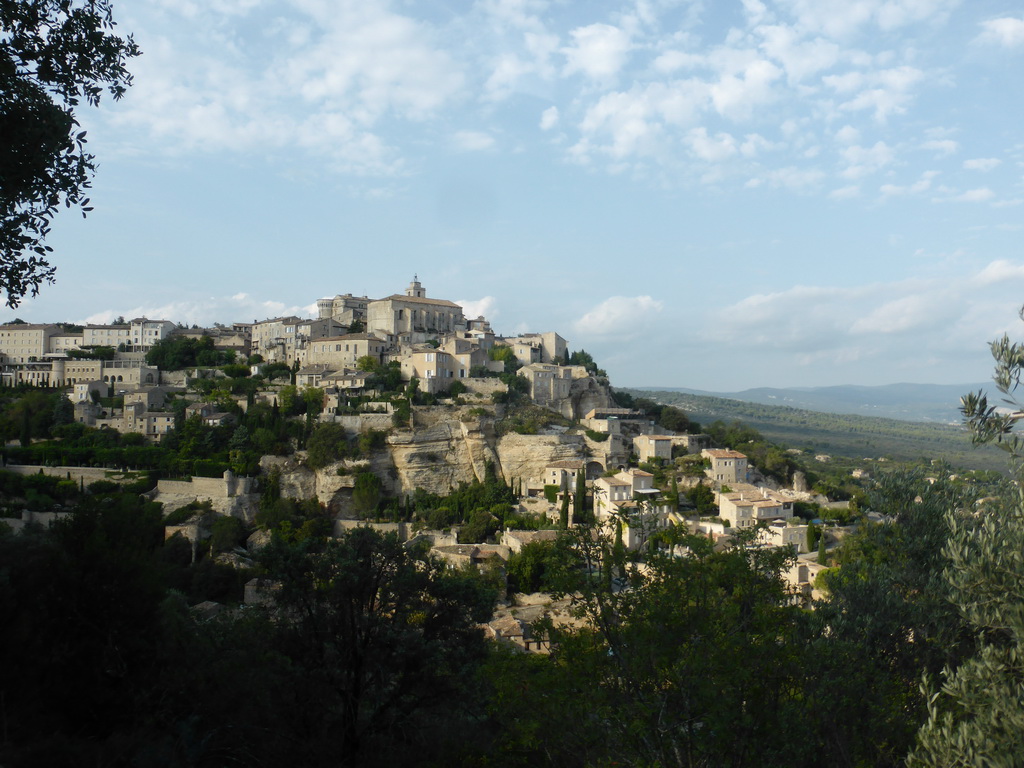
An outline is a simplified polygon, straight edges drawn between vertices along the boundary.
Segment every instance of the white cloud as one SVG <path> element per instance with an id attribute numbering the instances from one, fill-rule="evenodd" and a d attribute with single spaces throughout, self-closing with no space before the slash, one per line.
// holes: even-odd
<path id="1" fill-rule="evenodd" d="M 845 125 L 835 133 L 836 140 L 842 144 L 851 145 L 859 143 L 860 139 L 860 131 L 852 126 L 850 125 Z"/>
<path id="2" fill-rule="evenodd" d="M 891 116 L 905 113 L 912 98 L 913 89 L 925 80 L 925 73 L 920 69 L 909 66 L 902 66 L 882 70 L 863 72 L 855 71 L 840 75 L 823 77 L 823 82 L 831 88 L 839 95 L 846 96 L 852 94 L 852 97 L 841 103 L 838 109 L 849 112 L 871 111 L 875 120 L 880 123 L 886 122 Z"/>
<path id="3" fill-rule="evenodd" d="M 849 332 L 854 335 L 867 334 L 887 334 L 900 333 L 918 329 L 934 323 L 942 310 L 940 298 L 923 294 L 916 294 L 887 301 L 853 323 Z"/>
<path id="4" fill-rule="evenodd" d="M 880 141 L 869 147 L 864 147 L 857 145 L 851 146 L 842 150 L 841 155 L 846 164 L 841 174 L 844 178 L 858 179 L 876 172 L 886 167 L 892 163 L 895 157 L 895 151 L 884 142 Z"/>
<path id="5" fill-rule="evenodd" d="M 995 261 L 979 271 L 971 267 L 934 276 L 840 287 L 803 285 L 776 292 L 751 295 L 711 315 L 702 333 L 708 340 L 729 348 L 736 357 L 747 359 L 777 359 L 790 366 L 793 381 L 824 366 L 839 367 L 855 361 L 885 370 L 890 378 L 899 370 L 907 371 L 908 380 L 921 380 L 924 371 L 941 372 L 937 359 L 949 366 L 951 360 L 969 357 L 973 362 L 983 357 L 986 343 L 1012 322 L 1024 274 L 1024 265 Z"/>
<path id="6" fill-rule="evenodd" d="M 808 32 L 822 34 L 832 38 L 849 38 L 872 24 L 885 32 L 912 24 L 927 21 L 941 23 L 958 4 L 960 0 L 857 0 L 853 3 L 849 0 L 779 0 L 778 5 L 788 10 L 797 20 L 798 27 Z"/>
<path id="7" fill-rule="evenodd" d="M 990 263 L 973 278 L 973 282 L 983 286 L 1001 283 L 1010 280 L 1024 280 L 1024 264 L 1011 262 L 1007 260 L 997 260 Z"/>
<path id="8" fill-rule="evenodd" d="M 640 334 L 663 309 L 663 303 L 647 295 L 631 297 L 614 296 L 607 299 L 586 313 L 574 323 L 574 330 L 583 337 L 617 336 L 629 338 Z"/>
<path id="9" fill-rule="evenodd" d="M 990 200 L 996 195 L 990 188 L 976 188 L 950 198 L 953 202 L 985 202 Z"/>
<path id="10" fill-rule="evenodd" d="M 109 323 L 119 316 L 130 318 L 142 316 L 204 327 L 211 326 L 215 323 L 225 323 L 237 321 L 261 320 L 274 317 L 293 315 L 305 318 L 316 317 L 316 303 L 307 306 L 289 305 L 279 301 L 258 299 L 244 292 L 228 296 L 210 296 L 196 297 L 160 304 L 142 304 L 127 308 L 102 310 L 86 317 L 86 323 Z"/>
<path id="11" fill-rule="evenodd" d="M 1003 17 L 985 21 L 981 23 L 983 31 L 978 38 L 978 42 L 990 44 L 994 43 L 1008 48 L 1024 46 L 1024 18 L 1008 17 Z"/>
<path id="12" fill-rule="evenodd" d="M 566 58 L 565 74 L 581 73 L 594 80 L 606 80 L 615 76 L 625 63 L 631 47 L 629 35 L 623 30 L 607 24 L 597 23 L 571 30 L 570 35 L 573 40 L 573 45 L 563 48 L 562 52 Z"/>
<path id="13" fill-rule="evenodd" d="M 487 133 L 476 131 L 463 130 L 455 133 L 453 137 L 453 143 L 456 149 L 460 151 L 469 152 L 481 151 L 490 149 L 494 147 L 495 141 L 493 137 Z"/>
<path id="14" fill-rule="evenodd" d="M 1002 161 L 996 158 L 976 158 L 966 160 L 962 163 L 965 170 L 973 170 L 985 172 L 992 170 L 1000 165 Z"/>
<path id="15" fill-rule="evenodd" d="M 841 50 L 835 43 L 821 38 L 803 39 L 801 35 L 795 28 L 784 25 L 761 26 L 757 31 L 763 38 L 761 49 L 771 58 L 781 63 L 789 82 L 794 85 L 834 66 L 840 60 Z"/>
<path id="16" fill-rule="evenodd" d="M 550 130 L 559 124 L 559 111 L 556 106 L 552 106 L 546 109 L 545 109 L 541 116 L 540 125 L 541 130 L 546 131 Z"/>
<path id="17" fill-rule="evenodd" d="M 746 120 L 751 116 L 755 108 L 769 102 L 774 98 L 773 85 L 780 77 L 782 73 L 780 69 L 769 61 L 760 59 L 749 63 L 738 73 L 729 72 L 723 73 L 717 82 L 711 85 L 710 90 L 711 99 L 716 111 L 725 118 L 733 120 Z"/>
<path id="18" fill-rule="evenodd" d="M 917 181 L 910 185 L 904 186 L 885 184 L 880 187 L 881 194 L 885 197 L 918 194 L 925 192 L 931 188 L 932 180 L 938 176 L 938 171 L 927 171 Z"/>
<path id="19" fill-rule="evenodd" d="M 958 142 L 948 139 L 935 139 L 926 141 L 921 145 L 922 149 L 934 151 L 941 156 L 945 156 L 953 154 L 958 150 Z"/>
<path id="20" fill-rule="evenodd" d="M 824 179 L 824 173 L 818 169 L 790 166 L 766 171 L 757 179 L 755 184 L 748 183 L 748 186 L 759 186 L 766 183 L 775 188 L 784 188 L 798 192 L 818 187 Z"/>
<path id="21" fill-rule="evenodd" d="M 702 160 L 713 163 L 722 161 L 732 157 L 737 153 L 736 140 L 727 133 L 719 133 L 714 136 L 709 136 L 705 128 L 701 127 L 692 130 L 687 137 L 687 142 L 692 152 Z"/>
<path id="22" fill-rule="evenodd" d="M 497 299 L 492 296 L 486 296 L 482 298 L 474 300 L 467 300 L 459 299 L 454 302 L 462 306 L 465 316 L 470 319 L 475 319 L 482 316 L 489 320 L 496 318 L 500 313 L 497 308 Z"/>
<path id="23" fill-rule="evenodd" d="M 130 145 L 149 140 L 163 152 L 237 153 L 286 151 L 298 146 L 338 169 L 359 174 L 394 174 L 403 171 L 399 152 L 378 131 L 384 118 L 417 122 L 437 113 L 461 88 L 465 79 L 454 59 L 435 42 L 435 32 L 429 25 L 392 11 L 385 4 L 304 0 L 286 9 L 251 2 L 202 4 L 189 11 L 174 4 L 161 9 L 135 9 L 137 24 L 130 25 L 145 54 L 131 64 L 136 82 L 124 100 L 108 111 L 110 122 L 125 130 Z M 264 34 L 242 34 L 249 26 L 262 29 Z"/>
<path id="24" fill-rule="evenodd" d="M 848 185 L 831 191 L 829 194 L 829 198 L 841 200 L 851 199 L 860 196 L 860 188 L 856 185 Z"/>

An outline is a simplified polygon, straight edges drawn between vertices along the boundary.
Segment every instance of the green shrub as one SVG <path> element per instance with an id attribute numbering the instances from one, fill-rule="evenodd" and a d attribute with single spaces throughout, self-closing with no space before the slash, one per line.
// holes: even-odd
<path id="1" fill-rule="evenodd" d="M 98 480 L 87 485 L 87 489 L 91 494 L 96 495 L 110 494 L 118 491 L 119 487 L 117 483 L 109 480 Z"/>
<path id="2" fill-rule="evenodd" d="M 549 503 L 554 504 L 557 502 L 557 497 L 561 487 L 557 485 L 544 485 L 544 495 Z"/>

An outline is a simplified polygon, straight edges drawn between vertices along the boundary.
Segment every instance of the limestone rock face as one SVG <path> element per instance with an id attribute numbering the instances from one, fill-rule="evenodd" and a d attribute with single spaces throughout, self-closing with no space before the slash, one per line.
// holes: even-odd
<path id="1" fill-rule="evenodd" d="M 612 407 L 615 405 L 607 385 L 592 377 L 577 379 L 572 382 L 569 400 L 571 407 L 571 413 L 565 414 L 568 418 L 576 420 L 582 419 L 591 409 Z"/>
<path id="2" fill-rule="evenodd" d="M 339 467 L 367 463 L 362 461 L 350 462 L 336 462 L 318 470 L 312 470 L 303 463 L 305 453 L 299 452 L 293 456 L 288 457 L 274 456 L 265 456 L 261 458 L 261 470 L 268 475 L 275 470 L 279 472 L 282 497 L 300 500 L 316 498 L 330 510 L 335 513 L 342 512 L 347 508 L 355 478 L 355 470 L 343 475 L 338 474 Z M 369 470 L 383 479 L 394 473 L 387 456 L 373 458 Z"/>
<path id="3" fill-rule="evenodd" d="M 539 435 L 523 435 L 511 433 L 501 437 L 497 444 L 497 453 L 500 463 L 500 469 L 506 481 L 510 483 L 515 479 L 525 480 L 541 475 L 545 467 L 554 461 L 585 459 L 584 438 L 577 434 Z"/>
<path id="4" fill-rule="evenodd" d="M 493 428 L 493 415 L 474 409 L 435 409 L 416 410 L 413 417 L 415 429 L 392 432 L 387 438 L 385 450 L 376 450 L 371 458 L 356 460 L 355 464 L 370 464 L 366 469 L 381 479 L 385 495 L 392 497 L 411 493 L 419 489 L 444 496 L 461 483 L 485 479 L 487 465 L 491 464 L 506 482 L 538 476 L 549 463 L 562 460 L 579 460 L 587 456 L 583 435 L 574 434 L 530 435 L 508 434 L 497 440 Z M 300 452 L 291 457 L 265 456 L 261 459 L 261 470 L 268 474 L 276 469 L 280 474 L 281 495 L 286 498 L 305 499 L 316 497 L 333 512 L 343 517 L 348 514 L 352 487 L 357 469 L 348 466 L 353 462 L 336 463 L 314 472 L 303 463 L 304 455 Z M 344 465 L 353 471 L 339 476 L 337 469 Z"/>
<path id="5" fill-rule="evenodd" d="M 402 432 L 389 435 L 387 445 L 394 471 L 390 490 L 394 492 L 411 493 L 414 489 L 421 488 L 430 493 L 446 494 L 463 482 L 470 482 L 484 477 L 483 462 L 489 448 L 479 436 L 469 440 L 464 434 L 461 422 L 453 419 L 439 422 L 425 428 L 419 428 L 414 432 Z M 479 464 L 479 475 L 476 470 Z"/>
<path id="6" fill-rule="evenodd" d="M 276 470 L 279 474 L 281 494 L 282 498 L 289 498 L 298 500 L 307 499 L 318 496 L 316 486 L 316 473 L 300 461 L 301 456 L 287 456 L 265 455 L 260 460 L 260 466 L 263 473 L 269 475 Z"/>

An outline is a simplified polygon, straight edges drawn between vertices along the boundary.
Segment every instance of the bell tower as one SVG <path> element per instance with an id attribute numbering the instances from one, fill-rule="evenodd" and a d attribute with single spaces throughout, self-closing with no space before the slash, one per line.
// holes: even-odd
<path id="1" fill-rule="evenodd" d="M 406 290 L 406 295 L 415 298 L 426 298 L 426 294 L 419 281 L 418 280 L 418 275 L 414 275 L 414 280 L 411 282 Z"/>

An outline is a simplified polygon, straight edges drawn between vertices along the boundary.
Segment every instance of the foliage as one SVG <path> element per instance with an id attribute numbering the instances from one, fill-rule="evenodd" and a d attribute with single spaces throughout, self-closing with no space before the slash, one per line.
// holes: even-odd
<path id="1" fill-rule="evenodd" d="M 355 479 L 352 494 L 352 503 L 360 517 L 371 517 L 376 510 L 381 500 L 383 487 L 380 478 L 370 472 L 360 472 Z"/>
<path id="2" fill-rule="evenodd" d="M 4 137 L 0 145 L 0 286 L 6 293 L 8 306 L 16 307 L 27 294 L 36 295 L 43 282 L 53 282 L 55 270 L 47 261 L 52 248 L 44 244 L 52 219 L 60 205 L 79 207 L 83 215 L 92 210 L 86 194 L 96 167 L 95 158 L 85 150 L 86 132 L 80 130 L 74 111 L 82 99 L 94 107 L 106 89 L 116 101 L 132 82 L 125 63 L 140 52 L 131 37 L 121 38 L 111 33 L 114 26 L 110 0 L 87 0 L 80 2 L 1 0 L 0 9 L 0 134 Z"/>
<path id="3" fill-rule="evenodd" d="M 334 423 L 323 423 L 317 425 L 307 441 L 307 465 L 314 470 L 322 468 L 345 457 L 348 453 L 348 442 L 346 433 L 343 427 Z"/>
<path id="4" fill-rule="evenodd" d="M 542 627 L 557 646 L 557 663 L 546 667 L 551 677 L 541 686 L 523 685 L 519 723 L 506 723 L 505 737 L 520 748 L 530 743 L 541 744 L 531 756 L 551 764 L 660 766 L 737 765 L 799 765 L 813 747 L 796 736 L 800 719 L 798 634 L 805 617 L 789 603 L 777 574 L 786 561 L 782 553 L 741 547 L 716 553 L 708 539 L 673 534 L 675 543 L 690 547 L 690 555 L 682 557 L 658 550 L 646 554 L 643 568 L 619 551 L 608 535 L 585 531 L 564 537 L 571 558 L 555 562 L 553 579 L 563 593 L 575 595 L 574 614 L 582 621 L 576 626 Z M 612 586 L 611 571 L 624 573 L 623 590 Z"/>
<path id="5" fill-rule="evenodd" d="M 210 542 L 211 551 L 216 553 L 229 551 L 243 544 L 247 536 L 245 524 L 237 518 L 223 515 L 217 517 L 212 523 L 210 531 L 211 535 Z"/>
<path id="6" fill-rule="evenodd" d="M 533 541 L 523 545 L 520 552 L 511 554 L 506 568 L 509 592 L 531 593 L 546 590 L 552 586 L 549 582 L 549 574 L 557 572 L 564 562 L 565 553 L 556 547 L 555 542 L 545 541 Z"/>
<path id="7" fill-rule="evenodd" d="M 165 370 L 179 370 L 199 366 L 225 366 L 233 363 L 235 356 L 234 350 L 215 350 L 213 337 L 205 336 L 198 339 L 190 337 L 173 335 L 155 343 L 146 354 L 146 364 Z M 234 377 L 244 376 L 244 372 L 238 371 Z"/>
<path id="8" fill-rule="evenodd" d="M 467 671 L 484 660 L 486 645 L 476 624 L 489 618 L 495 595 L 476 578 L 450 570 L 416 550 L 405 549 L 396 538 L 361 528 L 350 531 L 343 539 L 315 545 L 286 546 L 276 539 L 260 559 L 269 576 L 282 582 L 275 602 L 290 619 L 279 626 L 277 647 L 294 668 L 298 684 L 287 707 L 281 710 L 281 727 L 296 733 L 296 752 L 288 761 L 309 765 L 336 763 L 361 766 L 376 749 L 393 749 L 418 731 L 412 726 L 423 711 L 455 707 L 472 679 Z"/>
<path id="9" fill-rule="evenodd" d="M 610 438 L 610 434 L 595 431 L 591 429 L 586 429 L 585 432 L 587 438 L 595 442 L 605 442 Z"/>
<path id="10" fill-rule="evenodd" d="M 690 488 L 685 494 L 691 505 L 697 510 L 698 514 L 705 515 L 717 511 L 714 491 L 709 487 L 701 483 Z"/>
<path id="11" fill-rule="evenodd" d="M 830 596 L 815 610 L 814 619 L 822 638 L 823 664 L 810 695 L 826 727 L 831 751 L 852 755 L 856 762 L 874 765 L 899 765 L 912 746 L 917 728 L 925 716 L 927 702 L 920 689 L 922 674 L 936 675 L 947 665 L 956 665 L 970 649 L 971 635 L 947 598 L 942 550 L 951 533 L 947 513 L 951 509 L 968 510 L 974 505 L 972 496 L 944 479 L 929 483 L 921 472 L 896 472 L 882 477 L 872 496 L 872 507 L 892 518 L 885 524 L 863 523 L 830 554 L 834 567 L 824 578 Z"/>
<path id="12" fill-rule="evenodd" d="M 942 670 L 941 688 L 934 692 L 934 682 L 929 682 L 928 718 L 918 734 L 918 744 L 907 763 L 912 766 L 984 765 L 989 766 L 1017 766 L 1024 751 L 1024 703 L 1021 693 L 1024 676 L 1024 567 L 1021 556 L 1024 546 L 1024 470 L 1021 441 L 1015 430 L 1022 410 L 1016 394 L 1024 368 L 1024 345 L 1011 343 L 1006 335 L 990 345 L 996 364 L 994 382 L 1010 407 L 1009 412 L 988 406 L 984 392 L 967 394 L 961 400 L 965 422 L 976 444 L 994 443 L 1009 453 L 1015 487 L 999 499 L 990 499 L 972 516 L 954 508 L 947 511 L 946 522 L 951 532 L 944 551 L 946 562 L 944 576 L 950 601 L 978 640 L 977 650 L 958 667 L 951 664 Z"/>
<path id="13" fill-rule="evenodd" d="M 482 543 L 491 539 L 499 527 L 501 522 L 498 517 L 489 510 L 479 509 L 471 513 L 467 522 L 459 528 L 458 543 Z"/>
<path id="14" fill-rule="evenodd" d="M 533 435 L 552 425 L 568 426 L 568 420 L 559 414 L 543 407 L 531 404 L 523 404 L 508 408 L 504 417 L 495 423 L 495 432 L 499 437 L 512 432 L 519 434 Z M 521 381 L 525 381 L 520 377 L 516 377 Z"/>

